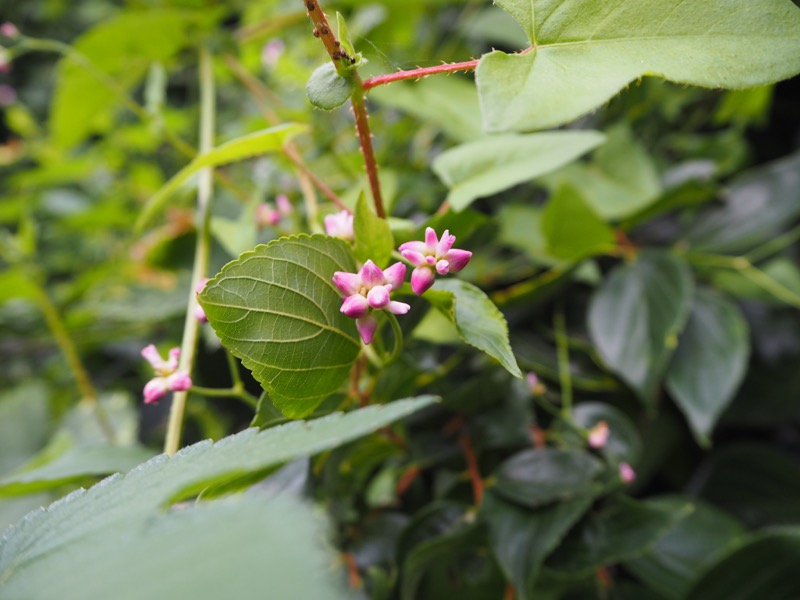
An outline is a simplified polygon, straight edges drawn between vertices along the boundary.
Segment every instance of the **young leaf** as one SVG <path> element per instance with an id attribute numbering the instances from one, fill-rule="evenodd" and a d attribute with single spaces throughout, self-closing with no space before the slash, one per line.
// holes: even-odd
<path id="1" fill-rule="evenodd" d="M 353 224 L 355 239 L 354 255 L 362 263 L 370 259 L 380 267 L 384 268 L 388 265 L 394 245 L 393 236 L 388 221 L 377 217 L 368 204 L 362 191 L 356 205 Z"/>
<path id="2" fill-rule="evenodd" d="M 306 94 L 311 104 L 319 109 L 330 111 L 344 104 L 350 97 L 354 90 L 354 82 L 352 78 L 346 78 L 339 75 L 334 64 L 329 61 L 314 70 L 306 85 Z"/>
<path id="3" fill-rule="evenodd" d="M 681 336 L 678 348 L 670 364 L 666 379 L 667 388 L 686 417 L 698 441 L 706 445 L 716 422 L 733 397 L 744 375 L 750 348 L 748 325 L 738 308 L 720 295 L 704 290 L 697 290 L 689 319 Z"/>
<path id="4" fill-rule="evenodd" d="M 565 131 L 522 135 L 513 134 L 487 137 L 457 146 L 440 154 L 434 161 L 432 167 L 435 173 L 450 189 L 447 199 L 454 210 L 462 210 L 477 198 L 489 196 L 553 170 L 575 159 L 602 143 L 605 138 L 602 134 L 592 131 Z"/>
<path id="5" fill-rule="evenodd" d="M 337 11 L 336 15 L 337 27 L 337 38 L 340 43 L 340 48 L 356 61 L 356 62 L 349 66 L 351 67 L 360 65 L 361 59 L 361 54 L 356 52 L 348 31 L 344 17 Z"/>
<path id="6" fill-rule="evenodd" d="M 143 209 L 134 227 L 141 230 L 164 206 L 167 199 L 192 175 L 203 168 L 216 166 L 251 158 L 263 154 L 280 150 L 287 141 L 307 129 L 305 125 L 288 123 L 249 134 L 227 142 L 203 154 L 199 155 L 170 179 L 155 195 L 151 197 Z"/>
<path id="7" fill-rule="evenodd" d="M 251 429 L 212 444 L 208 441 L 185 448 L 173 457 L 158 456 L 125 475 L 113 476 L 87 490 L 79 490 L 47 508 L 33 513 L 5 532 L 0 545 L 0 579 L 9 597 L 51 597 L 53 593 L 31 594 L 35 586 L 61 585 L 60 598 L 118 598 L 117 594 L 82 595 L 92 580 L 85 581 L 81 574 L 104 554 L 124 556 L 120 540 L 147 535 L 151 554 L 156 562 L 166 547 L 155 532 L 167 529 L 152 525 L 166 506 L 195 494 L 210 486 L 232 481 L 246 474 L 266 471 L 290 460 L 328 450 L 385 426 L 432 403 L 436 398 L 425 396 L 362 409 L 346 414 L 335 414 L 310 422 L 293 422 L 261 432 Z M 130 567 L 141 563 L 122 560 L 102 575 L 111 581 L 139 571 Z M 259 537 L 237 527 L 236 542 L 258 557 Z M 197 542 L 198 546 L 205 549 L 204 555 L 220 561 L 224 552 L 215 552 L 214 546 Z M 185 572 L 175 566 L 174 573 L 182 585 L 187 585 Z M 195 525 L 206 541 L 216 539 L 201 525 Z M 247 579 L 253 585 L 255 575 L 261 583 L 261 568 L 255 568 Z M 270 548 L 280 548 L 286 540 L 279 544 L 270 536 Z M 228 574 L 216 579 L 231 586 Z M 166 580 L 155 578 L 150 581 L 163 586 Z M 263 499 L 258 500 L 258 510 L 264 510 Z M 65 579 L 54 577 L 57 570 Z"/>
<path id="8" fill-rule="evenodd" d="M 466 342 L 498 360 L 504 368 L 516 377 L 522 377 L 508 339 L 508 327 L 504 316 L 494 304 L 479 288 L 465 281 L 456 279 L 439 279 L 425 295 L 456 327 L 461 338 Z"/>
<path id="9" fill-rule="evenodd" d="M 347 376 L 361 349 L 354 321 L 340 312 L 341 295 L 331 280 L 336 271 L 355 272 L 355 264 L 349 247 L 344 241 L 320 235 L 298 235 L 273 241 L 241 256 L 224 267 L 222 271 L 207 284 L 199 300 L 211 325 L 226 348 L 239 358 L 268 392 L 277 407 L 288 417 L 297 418 L 307 415 L 327 396 L 335 392 Z"/>
<path id="10" fill-rule="evenodd" d="M 766 0 L 756 3 L 745 0 L 621 0 L 613 3 L 583 0 L 567 3 L 557 0 L 497 0 L 499 4 L 520 23 L 530 39 L 532 50 L 521 55 L 495 51 L 483 56 L 476 72 L 485 128 L 490 131 L 522 131 L 556 126 L 571 121 L 601 105 L 629 83 L 644 75 L 655 75 L 680 83 L 711 87 L 740 88 L 761 85 L 790 77 L 800 71 L 800 10 L 789 0 Z"/>
<path id="11" fill-rule="evenodd" d="M 555 257 L 570 260 L 576 260 L 607 252 L 613 248 L 615 240 L 613 229 L 602 220 L 586 202 L 582 194 L 573 186 L 567 184 L 560 187 L 551 197 L 542 215 L 541 225 L 549 254 Z"/>
<path id="12" fill-rule="evenodd" d="M 665 251 L 645 251 L 631 264 L 618 266 L 595 293 L 589 306 L 588 321 L 591 338 L 609 368 L 629 384 L 645 404 L 650 406 L 654 401 L 657 390 L 690 312 L 693 293 L 693 281 L 688 267 L 684 261 Z"/>

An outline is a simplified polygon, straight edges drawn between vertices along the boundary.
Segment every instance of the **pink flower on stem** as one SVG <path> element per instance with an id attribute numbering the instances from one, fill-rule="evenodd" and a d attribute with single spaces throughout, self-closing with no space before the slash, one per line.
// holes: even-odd
<path id="1" fill-rule="evenodd" d="M 188 372 L 178 369 L 180 353 L 180 348 L 175 347 L 170 350 L 168 361 L 164 360 L 154 345 L 150 344 L 141 351 L 141 355 L 148 361 L 155 371 L 156 376 L 145 385 L 143 393 L 145 404 L 156 403 L 170 391 L 185 391 L 191 388 L 192 382 Z"/>
<path id="2" fill-rule="evenodd" d="M 391 291 L 400 287 L 405 279 L 406 267 L 403 263 L 397 263 L 383 271 L 369 259 L 357 273 L 334 272 L 333 282 L 345 296 L 340 311 L 355 320 L 360 335 L 365 344 L 370 344 L 377 327 L 377 320 L 372 313 L 377 310 L 387 310 L 394 314 L 405 314 L 411 309 L 409 304 L 390 300 Z"/>
<path id="3" fill-rule="evenodd" d="M 411 286 L 414 293 L 421 295 L 434 284 L 435 274 L 444 275 L 462 270 L 467 264 L 472 256 L 472 252 L 453 248 L 456 238 L 446 229 L 440 239 L 432 228 L 428 227 L 425 233 L 425 241 L 413 241 L 402 244 L 399 249 L 403 257 L 415 266 L 411 276 Z"/>
<path id="4" fill-rule="evenodd" d="M 600 449 L 604 447 L 610 435 L 610 430 L 607 423 L 601 420 L 588 432 L 588 443 L 591 448 L 596 449 Z"/>
<path id="5" fill-rule="evenodd" d="M 197 320 L 201 323 L 207 323 L 208 321 L 203 308 L 198 303 L 194 310 L 194 315 Z M 201 293 L 209 280 L 209 278 L 203 278 L 197 283 L 195 290 L 195 294 L 197 295 Z"/>
<path id="6" fill-rule="evenodd" d="M 0 36 L 11 39 L 15 38 L 19 35 L 19 31 L 13 23 L 9 22 L 5 22 L 0 25 Z"/>
<path id="7" fill-rule="evenodd" d="M 633 468 L 627 463 L 621 463 L 619 466 L 619 476 L 622 481 L 627 484 L 633 482 L 636 478 L 636 474 Z"/>
<path id="8" fill-rule="evenodd" d="M 258 205 L 255 210 L 255 216 L 256 222 L 259 228 L 262 228 L 268 225 L 273 226 L 277 225 L 281 219 L 281 213 L 270 204 L 265 202 Z"/>
<path id="9" fill-rule="evenodd" d="M 325 216 L 324 221 L 325 228 L 327 235 L 350 241 L 354 239 L 353 214 L 343 210 L 336 213 Z"/>

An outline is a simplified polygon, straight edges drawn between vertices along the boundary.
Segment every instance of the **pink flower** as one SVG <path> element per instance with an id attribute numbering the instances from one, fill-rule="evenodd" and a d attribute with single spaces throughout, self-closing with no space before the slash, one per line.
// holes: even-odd
<path id="1" fill-rule="evenodd" d="M 0 36 L 2 36 L 10 39 L 15 38 L 19 35 L 19 31 L 13 23 L 9 22 L 5 22 L 0 25 Z"/>
<path id="2" fill-rule="evenodd" d="M 282 40 L 275 38 L 273 38 L 262 47 L 261 58 L 262 65 L 266 70 L 274 67 L 284 50 L 284 44 Z"/>
<path id="3" fill-rule="evenodd" d="M 198 303 L 194 309 L 194 315 L 197 320 L 201 323 L 207 323 L 208 321 L 203 308 Z M 203 278 L 197 283 L 195 290 L 195 294 L 197 295 L 201 293 L 209 280 L 209 278 Z"/>
<path id="4" fill-rule="evenodd" d="M 343 294 L 344 298 L 340 311 L 346 315 L 355 319 L 358 331 L 365 344 L 370 344 L 377 327 L 377 320 L 371 312 L 384 309 L 394 314 L 405 314 L 411 309 L 409 304 L 390 300 L 391 291 L 400 287 L 405 279 L 406 267 L 403 263 L 397 263 L 383 271 L 369 259 L 357 273 L 335 272 L 333 276 L 333 282 Z"/>
<path id="5" fill-rule="evenodd" d="M 325 228 L 327 235 L 350 241 L 354 239 L 353 215 L 345 210 L 329 215 L 325 216 L 324 221 Z"/>
<path id="6" fill-rule="evenodd" d="M 283 194 L 279 194 L 275 200 L 279 214 L 284 217 L 290 216 L 293 212 L 294 208 L 292 204 L 289 200 L 287 196 Z"/>
<path id="7" fill-rule="evenodd" d="M 259 228 L 262 228 L 268 225 L 273 226 L 277 225 L 281 219 L 281 215 L 270 203 L 260 203 L 255 210 L 255 216 L 256 222 Z"/>
<path id="8" fill-rule="evenodd" d="M 413 241 L 402 244 L 399 249 L 403 257 L 416 267 L 411 276 L 411 288 L 418 295 L 422 294 L 433 285 L 435 278 L 435 272 L 441 275 L 462 270 L 470 260 L 472 253 L 468 251 L 452 248 L 457 238 L 445 230 L 440 239 L 432 228 L 428 227 L 425 233 L 425 241 Z"/>
<path id="9" fill-rule="evenodd" d="M 636 474 L 632 467 L 627 463 L 621 463 L 619 466 L 619 476 L 622 481 L 627 484 L 633 482 L 636 478 Z"/>
<path id="10" fill-rule="evenodd" d="M 600 449 L 604 447 L 609 437 L 610 431 L 607 422 L 600 420 L 588 433 L 588 443 L 591 448 L 596 449 Z"/>
<path id="11" fill-rule="evenodd" d="M 156 376 L 145 385 L 143 393 L 145 404 L 156 403 L 170 391 L 185 391 L 191 388 L 192 382 L 188 372 L 178 369 L 180 353 L 180 348 L 172 348 L 169 352 L 169 359 L 165 361 L 154 345 L 150 344 L 141 351 L 141 355 L 148 361 L 155 371 Z"/>

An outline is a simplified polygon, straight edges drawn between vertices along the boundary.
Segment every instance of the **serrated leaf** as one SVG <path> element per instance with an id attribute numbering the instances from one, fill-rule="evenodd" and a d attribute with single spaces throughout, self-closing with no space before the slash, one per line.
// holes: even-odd
<path id="1" fill-rule="evenodd" d="M 735 519 L 712 505 L 693 499 L 688 499 L 694 507 L 693 512 L 678 522 L 676 526 L 659 540 L 641 556 L 628 561 L 624 564 L 637 578 L 669 599 L 678 600 L 685 597 L 690 585 L 700 574 L 741 543 L 745 528 Z M 679 497 L 669 497 L 652 500 L 655 504 L 680 510 L 688 500 Z"/>
<path id="2" fill-rule="evenodd" d="M 356 258 L 363 263 L 370 259 L 381 268 L 387 268 L 394 246 L 394 241 L 390 226 L 387 220 L 378 217 L 372 210 L 366 200 L 365 196 L 362 191 L 356 205 L 353 224 L 355 240 L 354 253 Z"/>
<path id="3" fill-rule="evenodd" d="M 789 0 L 767 0 L 756 3 L 739 0 L 622 0 L 614 3 L 583 0 L 565 3 L 560 0 L 498 0 L 499 4 L 519 22 L 528 35 L 533 49 L 527 53 L 510 55 L 496 50 L 483 56 L 476 72 L 485 128 L 490 131 L 521 131 L 556 126 L 571 121 L 604 103 L 630 82 L 644 75 L 660 76 L 675 82 L 710 87 L 740 88 L 761 85 L 790 77 L 800 71 L 800 10 Z"/>
<path id="4" fill-rule="evenodd" d="M 534 588 L 541 563 L 554 549 L 566 533 L 591 505 L 592 496 L 571 500 L 567 500 L 533 510 L 526 509 L 506 501 L 490 490 L 487 494 L 480 508 L 480 517 L 487 524 L 489 543 L 495 557 L 507 578 L 514 586 L 519 600 L 531 600 L 536 598 Z"/>
<path id="5" fill-rule="evenodd" d="M 678 341 L 678 337 L 689 316 L 694 287 L 689 268 L 683 260 L 667 252 L 654 250 L 641 252 L 633 264 L 621 265 L 614 269 L 593 296 L 589 308 L 588 321 L 591 338 L 608 367 L 628 383 L 646 405 L 652 405 L 658 388 Z"/>
<path id="6" fill-rule="evenodd" d="M 559 500 L 566 500 L 584 496 L 591 496 L 597 491 L 596 478 L 602 471 L 602 463 L 583 450 L 547 448 L 523 450 L 503 462 L 494 473 L 496 483 L 493 489 L 503 497 L 529 507 L 536 507 Z"/>
<path id="7" fill-rule="evenodd" d="M 54 140 L 60 147 L 69 147 L 85 139 L 91 132 L 107 132 L 111 126 L 114 107 L 120 104 L 120 98 L 111 85 L 125 93 L 143 79 L 151 62 L 168 60 L 191 41 L 194 31 L 210 27 L 220 13 L 216 11 L 192 11 L 168 9 L 150 9 L 152 10 L 124 12 L 97 25 L 81 36 L 73 45 L 82 58 L 67 54 L 59 63 L 57 84 L 51 108 L 50 125 Z"/>
<path id="8" fill-rule="evenodd" d="M 551 196 L 542 214 L 541 228 L 545 238 L 549 254 L 558 258 L 576 260 L 607 252 L 615 246 L 614 230 L 602 220 L 587 203 L 580 191 L 571 185 L 567 184 L 562 186 Z"/>
<path id="9" fill-rule="evenodd" d="M 288 417 L 297 418 L 307 415 L 327 396 L 337 391 L 348 374 L 361 349 L 354 320 L 341 313 L 341 294 L 331 281 L 335 271 L 356 272 L 350 247 L 341 240 L 320 235 L 298 235 L 273 241 L 241 256 L 224 267 L 222 271 L 207 284 L 199 300 L 211 325 L 226 348 L 239 358 L 268 392 L 276 406 Z"/>
<path id="10" fill-rule="evenodd" d="M 666 379 L 667 388 L 686 417 L 698 442 L 709 444 L 709 437 L 717 421 L 732 399 L 744 376 L 750 349 L 748 325 L 739 308 L 720 295 L 706 290 L 697 290 L 689 319 L 680 338 L 679 346 L 670 364 Z"/>
<path id="11" fill-rule="evenodd" d="M 465 281 L 456 279 L 438 279 L 425 295 L 456 327 L 461 338 L 466 342 L 498 360 L 503 367 L 516 377 L 522 377 L 508 339 L 508 327 L 504 316 L 494 304 L 479 288 Z"/>
<path id="12" fill-rule="evenodd" d="M 688 600 L 759 600 L 763 599 L 778 600 L 791 600 L 800 597 L 800 579 L 797 575 L 800 568 L 800 528 L 787 528 L 757 535 L 747 544 L 731 553 L 702 575 L 684 598 Z"/>
<path id="13" fill-rule="evenodd" d="M 334 64 L 330 61 L 316 68 L 310 77 L 306 85 L 306 94 L 311 104 L 319 109 L 330 111 L 344 104 L 352 96 L 354 89 L 354 82 L 352 78 L 346 78 L 339 75 Z"/>
<path id="14" fill-rule="evenodd" d="M 432 167 L 435 173 L 450 189 L 447 199 L 454 210 L 462 210 L 477 198 L 489 196 L 549 172 L 575 159 L 602 143 L 605 137 L 597 131 L 565 131 L 524 135 L 510 134 L 490 137 L 466 143 L 441 153 L 434 161 Z"/>
<path id="15" fill-rule="evenodd" d="M 623 496 L 618 496 L 602 509 L 588 516 L 575 527 L 547 562 L 549 568 L 572 575 L 591 573 L 596 567 L 613 563 L 639 555 L 650 547 L 693 510 L 692 504 L 684 503 L 679 506 L 663 506 L 654 501 L 642 502 Z"/>
<path id="16" fill-rule="evenodd" d="M 176 174 L 153 196 L 149 199 L 138 219 L 135 228 L 141 229 L 163 208 L 168 198 L 192 175 L 204 168 L 217 166 L 255 157 L 264 154 L 281 150 L 285 143 L 300 133 L 306 131 L 307 126 L 294 123 L 288 123 L 259 131 L 234 139 L 195 157 L 191 162 Z"/>
<path id="17" fill-rule="evenodd" d="M 0 546 L 0 580 L 10 597 L 29 597 L 28 591 L 39 585 L 59 586 L 59 597 L 86 599 L 83 579 L 60 579 L 48 576 L 71 565 L 84 567 L 97 559 L 96 548 L 105 548 L 104 553 L 121 555 L 120 539 L 127 539 L 125 531 L 139 538 L 141 530 L 169 504 L 196 494 L 209 486 L 232 481 L 246 474 L 262 472 L 293 459 L 330 449 L 385 426 L 432 403 L 436 398 L 425 396 L 414 399 L 400 400 L 384 406 L 372 406 L 346 414 L 335 414 L 310 422 L 293 422 L 261 432 L 251 429 L 212 444 L 207 441 L 185 448 L 173 457 L 158 456 L 125 475 L 113 476 L 87 490 L 79 490 L 47 508 L 31 514 L 4 534 Z M 104 575 L 112 579 L 133 573 L 129 560 L 114 566 L 126 572 L 110 571 Z M 235 537 L 245 548 L 257 538 L 242 532 Z M 175 567 L 182 585 L 187 584 L 185 573 Z M 213 557 L 212 547 L 207 543 L 198 545 Z M 232 585 L 224 574 L 216 584 Z M 205 528 L 197 526 L 205 540 L 209 540 Z M 150 550 L 155 561 L 159 560 L 160 552 Z M 274 538 L 270 538 L 271 547 L 281 548 Z M 159 527 L 149 526 L 150 531 L 160 531 Z M 141 590 L 133 585 L 131 594 Z M 37 596 L 49 597 L 54 594 L 43 593 Z M 113 544 L 116 551 L 106 550 Z M 257 502 L 263 509 L 263 499 Z M 149 579 L 162 584 L 163 580 Z"/>

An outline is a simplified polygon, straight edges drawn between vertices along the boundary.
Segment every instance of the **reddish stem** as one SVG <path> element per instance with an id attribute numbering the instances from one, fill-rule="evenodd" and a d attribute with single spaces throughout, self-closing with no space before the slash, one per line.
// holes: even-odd
<path id="1" fill-rule="evenodd" d="M 406 491 L 421 472 L 420 468 L 416 465 L 412 465 L 402 474 L 395 487 L 395 491 L 398 496 L 402 495 Z"/>
<path id="2" fill-rule="evenodd" d="M 532 443 L 534 447 L 538 449 L 546 447 L 546 439 L 545 432 L 536 424 L 530 425 L 530 434 Z"/>
<path id="3" fill-rule="evenodd" d="M 516 596 L 516 594 L 514 586 L 510 583 L 508 583 L 504 594 L 504 600 L 514 600 Z"/>
<path id="4" fill-rule="evenodd" d="M 469 475 L 472 485 L 475 504 L 479 507 L 481 503 L 484 490 L 483 481 L 479 471 L 476 457 L 474 452 L 469 434 L 465 432 L 460 435 L 459 441 L 467 463 Z"/>
<path id="5" fill-rule="evenodd" d="M 411 79 L 417 79 L 434 74 L 473 70 L 478 66 L 479 60 L 476 59 L 468 61 L 455 63 L 447 63 L 431 67 L 418 68 L 411 70 L 376 76 L 368 79 L 363 82 L 363 89 L 366 91 L 374 87 L 391 83 L 397 81 Z"/>
<path id="6" fill-rule="evenodd" d="M 348 582 L 351 589 L 358 589 L 362 587 L 362 580 L 353 554 L 349 552 L 344 552 L 342 556 L 348 571 Z"/>
<path id="7" fill-rule="evenodd" d="M 322 41 L 326 49 L 340 76 L 346 76 L 346 66 L 354 63 L 354 58 L 349 56 L 341 48 L 340 42 L 336 38 L 331 29 L 326 17 L 317 0 L 304 0 L 304 4 L 306 8 L 308 16 L 314 26 L 313 34 Z"/>
<path id="8" fill-rule="evenodd" d="M 363 89 L 361 87 L 362 83 L 356 74 L 356 87 L 351 98 L 352 108 L 354 113 L 357 132 L 363 155 L 368 178 L 377 216 L 385 219 L 386 215 L 383 203 L 378 175 L 378 170 L 372 143 L 372 136 L 369 127 Z"/>

